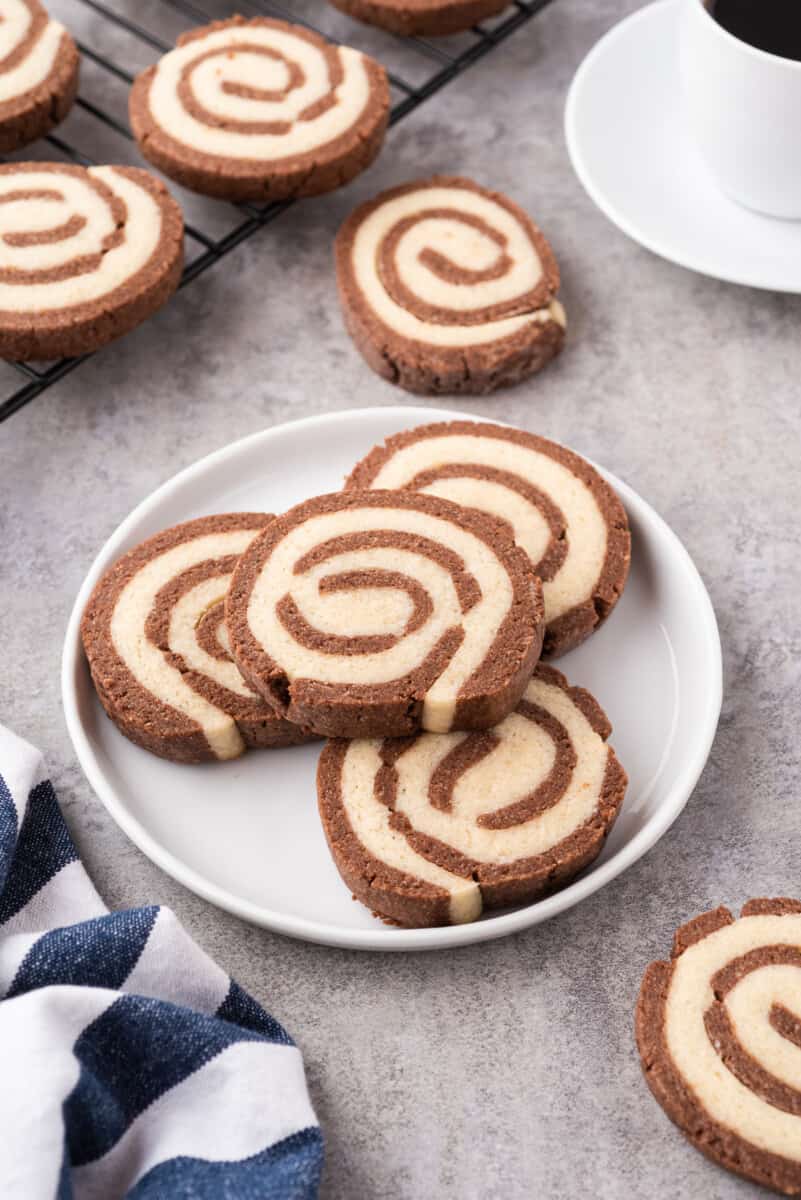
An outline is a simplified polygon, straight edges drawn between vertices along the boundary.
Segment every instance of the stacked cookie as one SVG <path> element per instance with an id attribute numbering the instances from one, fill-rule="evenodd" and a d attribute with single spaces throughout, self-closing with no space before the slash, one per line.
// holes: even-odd
<path id="1" fill-rule="evenodd" d="M 248 546 L 273 519 L 267 514 L 238 513 L 196 519 L 168 529 L 135 547 L 108 571 L 95 589 L 83 617 L 82 636 L 95 687 L 106 710 L 126 737 L 155 754 L 181 763 L 234 759 L 249 746 L 290 745 L 304 740 L 304 731 L 278 717 L 245 683 L 232 659 L 222 606 L 235 565 Z"/>
<path id="2" fill-rule="evenodd" d="M 318 774 L 318 808 L 333 857 L 352 893 L 388 921 L 413 927 L 475 920 L 484 908 L 524 902 L 566 883 L 597 856 L 623 801 L 627 777 L 607 741 L 610 725 L 597 701 L 539 658 L 557 655 L 588 637 L 611 612 L 624 587 L 629 563 L 629 534 L 624 510 L 614 492 L 585 460 L 544 438 L 487 423 L 450 422 L 424 426 L 392 437 L 355 465 L 341 492 L 315 497 L 278 516 L 242 513 L 202 518 L 160 533 L 124 555 L 99 581 L 83 615 L 83 641 L 98 697 L 123 734 L 152 753 L 184 763 L 232 759 L 249 747 L 278 747 L 324 736 Z"/>

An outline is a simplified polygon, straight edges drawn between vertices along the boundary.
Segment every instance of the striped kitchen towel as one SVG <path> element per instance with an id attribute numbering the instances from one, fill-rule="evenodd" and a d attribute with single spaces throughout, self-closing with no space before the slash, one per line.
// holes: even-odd
<path id="1" fill-rule="evenodd" d="M 193 943 L 169 909 L 158 906 L 108 913 L 79 861 L 38 752 L 0 725 L 0 1196 L 4 1200 L 271 1200 L 312 1200 L 317 1194 L 323 1152 L 321 1133 L 308 1097 L 300 1053 L 282 1027 Z"/>

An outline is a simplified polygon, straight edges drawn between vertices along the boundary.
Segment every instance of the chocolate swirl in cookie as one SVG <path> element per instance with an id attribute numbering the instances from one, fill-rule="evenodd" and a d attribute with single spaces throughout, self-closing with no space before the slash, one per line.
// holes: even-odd
<path id="1" fill-rule="evenodd" d="M 28 162 L 0 164 L 0 356 L 7 358 L 50 358 L 89 351 L 130 330 L 165 301 L 178 285 L 183 258 L 183 224 L 180 209 L 163 186 L 144 170 L 113 166 L 85 168 L 66 164 Z"/>
<path id="2" fill-rule="evenodd" d="M 173 527 L 139 545 L 116 563 L 98 582 L 82 620 L 82 638 L 96 689 L 106 711 L 126 737 L 154 753 L 175 761 L 197 762 L 236 757 L 247 747 L 291 745 L 306 740 L 302 731 L 279 718 L 245 683 L 231 658 L 223 602 L 237 559 L 272 518 L 262 514 L 238 513 L 198 519 Z"/>
<path id="3" fill-rule="evenodd" d="M 486 392 L 521 378 L 542 367 L 563 346 L 565 313 L 556 296 L 560 277 L 555 257 L 541 232 L 519 207 L 504 197 L 462 178 L 437 177 L 389 190 L 354 212 L 337 234 L 336 253 L 339 289 L 347 327 L 366 360 L 379 374 L 415 392 Z"/>
<path id="4" fill-rule="evenodd" d="M 596 702 L 583 689 L 571 688 L 555 669 L 539 665 L 516 709 L 493 729 L 480 732 L 381 740 L 330 741 L 323 750 L 318 771 L 318 796 L 322 820 L 335 862 L 353 894 L 379 915 L 411 927 L 475 921 L 484 908 L 525 902 L 565 884 L 597 856 L 623 801 L 627 777 L 606 741 L 611 727 Z"/>
<path id="5" fill-rule="evenodd" d="M 653 962 L 646 971 L 637 1006 L 636 1031 L 645 1077 L 659 1104 L 697 1147 L 724 1167 L 788 1195 L 801 1193 L 801 902 L 787 899 L 758 899 L 747 902 L 738 920 L 724 907 L 703 914 L 677 930 L 671 962 Z"/>
<path id="6" fill-rule="evenodd" d="M 0 152 L 9 152 L 44 135 L 65 117 L 73 102 L 78 87 L 79 55 L 75 43 L 62 24 L 51 19 L 39 0 L 3 0 L 0 4 Z"/>
<path id="7" fill-rule="evenodd" d="M 190 31 L 179 38 L 176 48 L 136 78 L 129 101 L 132 127 L 142 153 L 168 175 L 194 190 L 231 199 L 274 200 L 323 192 L 342 185 L 370 164 L 380 148 L 388 120 L 389 94 L 385 71 L 365 55 L 348 47 L 335 46 L 307 29 L 271 19 L 234 17 Z"/>
<path id="8" fill-rule="evenodd" d="M 534 571 L 543 581 L 546 623 L 544 654 L 560 655 L 589 636 L 610 613 L 623 591 L 630 562 L 630 536 L 625 511 L 615 492 L 586 460 L 556 443 L 523 431 L 485 423 L 457 422 L 427 424 L 395 435 L 373 450 L 352 471 L 345 488 L 401 488 L 439 496 L 489 513 L 508 522 L 518 543 L 528 554 Z"/>
<path id="9" fill-rule="evenodd" d="M 234 656 L 245 678 L 287 717 L 328 736 L 401 735 L 423 729 L 484 728 L 499 721 L 518 701 L 540 652 L 542 632 L 542 590 L 524 554 L 514 546 L 509 528 L 483 513 L 471 512 L 438 498 L 411 493 L 371 491 L 333 494 L 308 501 L 279 518 L 246 552 L 237 567 L 225 607 Z"/>

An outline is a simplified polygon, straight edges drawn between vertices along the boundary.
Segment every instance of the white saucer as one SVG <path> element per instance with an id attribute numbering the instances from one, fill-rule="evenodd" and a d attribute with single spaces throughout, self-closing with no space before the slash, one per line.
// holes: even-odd
<path id="1" fill-rule="evenodd" d="M 596 44 L 578 69 L 568 93 L 565 122 L 568 151 L 580 182 L 604 214 L 630 237 L 661 256 L 697 272 L 731 282 L 778 291 L 801 292 L 801 221 L 787 221 L 754 214 L 726 197 L 717 186 L 684 126 L 678 89 L 678 0 L 658 0 L 621 21 Z"/>
<path id="2" fill-rule="evenodd" d="M 63 704 L 70 736 L 88 781 L 124 832 L 159 866 L 196 893 L 250 921 L 298 938 L 357 949 L 406 950 L 448 947 L 495 938 L 545 920 L 592 894 L 639 858 L 657 841 L 684 807 L 709 753 L 721 704 L 721 654 L 714 613 L 702 581 L 678 539 L 648 505 L 627 486 L 607 474 L 627 508 L 633 531 L 633 559 L 629 583 L 615 612 L 601 631 L 557 663 L 573 683 L 584 685 L 598 698 L 615 726 L 612 741 L 631 779 L 623 809 L 600 859 L 572 885 L 545 900 L 467 925 L 439 929 L 401 930 L 387 927 L 353 899 L 332 864 L 317 815 L 315 775 L 319 746 L 250 753 L 233 762 L 189 767 L 162 761 L 126 741 L 106 717 L 95 695 L 80 645 L 79 619 L 96 579 L 123 552 L 142 539 L 176 522 L 208 513 L 242 510 L 280 511 L 315 493 L 337 490 L 355 461 L 390 434 L 434 419 L 469 418 L 467 414 L 417 407 L 395 407 L 338 413 L 279 426 L 230 445 L 181 472 L 138 506 L 104 545 L 78 595 L 66 635 L 62 668 Z"/>

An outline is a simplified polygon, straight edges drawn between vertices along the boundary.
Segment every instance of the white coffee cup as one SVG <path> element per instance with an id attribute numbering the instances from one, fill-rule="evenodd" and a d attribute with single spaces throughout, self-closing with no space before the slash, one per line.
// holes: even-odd
<path id="1" fill-rule="evenodd" d="M 702 154 L 722 190 L 744 206 L 779 218 L 801 218 L 801 62 L 775 56 L 738 39 L 717 23 L 703 0 L 681 0 L 680 27 L 680 69 L 685 115 Z"/>

